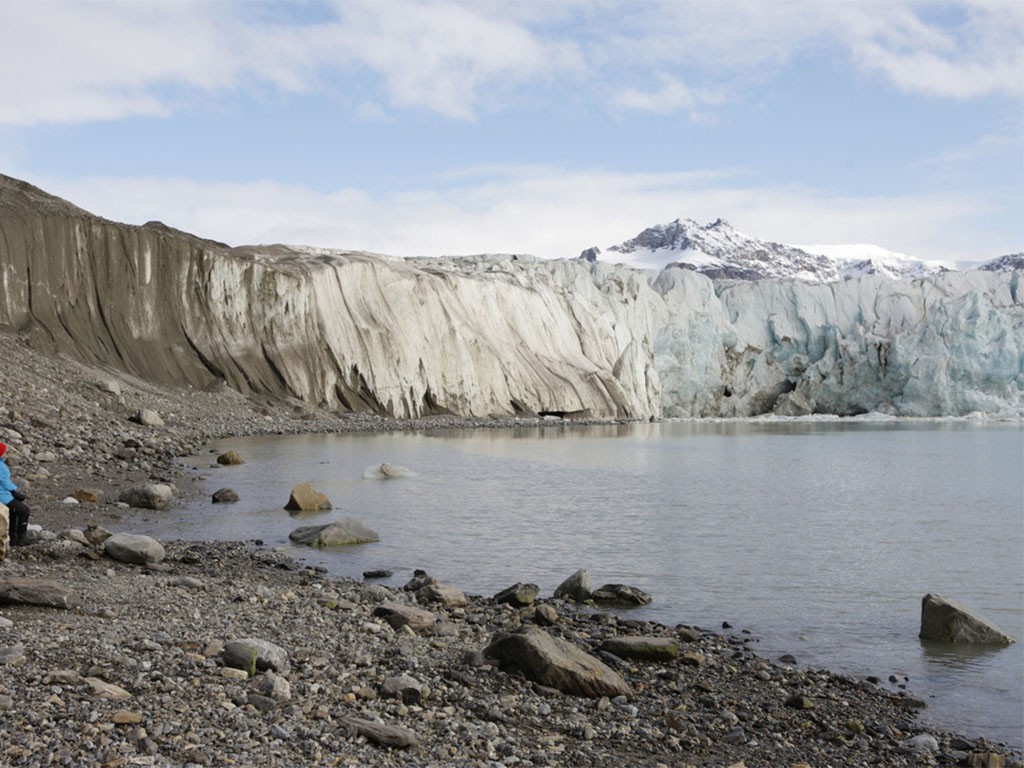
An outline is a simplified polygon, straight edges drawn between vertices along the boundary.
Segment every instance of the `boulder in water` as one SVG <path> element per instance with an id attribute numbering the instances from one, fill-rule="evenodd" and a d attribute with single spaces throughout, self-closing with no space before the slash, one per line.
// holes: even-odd
<path id="1" fill-rule="evenodd" d="M 322 511 L 332 509 L 331 501 L 327 496 L 317 491 L 308 483 L 302 483 L 293 487 L 288 503 L 284 506 L 287 511 Z"/>
<path id="2" fill-rule="evenodd" d="M 297 543 L 304 544 L 311 547 L 324 548 L 375 542 L 379 541 L 379 535 L 356 518 L 346 517 L 339 521 L 323 525 L 299 527 L 289 534 L 289 539 Z"/>
<path id="3" fill-rule="evenodd" d="M 988 620 L 956 602 L 935 594 L 926 594 L 922 601 L 920 639 L 959 644 L 984 644 L 1007 645 L 1013 643 L 1014 639 Z"/>

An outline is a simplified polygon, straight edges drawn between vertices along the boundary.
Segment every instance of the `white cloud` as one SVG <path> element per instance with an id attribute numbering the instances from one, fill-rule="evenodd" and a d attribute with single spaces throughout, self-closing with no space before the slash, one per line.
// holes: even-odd
<path id="1" fill-rule="evenodd" d="M 744 187 L 739 174 L 718 172 L 627 174 L 532 166 L 473 169 L 443 191 L 421 189 L 379 198 L 354 188 L 323 195 L 300 186 L 263 182 L 244 184 L 202 184 L 194 181 L 159 179 L 93 179 L 69 182 L 56 179 L 32 179 L 34 183 L 104 217 L 139 224 L 155 217 L 174 227 L 235 245 L 279 242 L 372 251 L 402 256 L 495 252 L 531 253 L 543 257 L 574 257 L 590 245 L 605 247 L 624 241 L 649 226 L 684 216 L 706 222 L 722 216 L 747 234 L 774 241 L 834 243 L 867 242 L 927 259 L 987 259 L 1019 248 L 1018 233 L 992 231 L 983 220 L 992 206 L 984 201 L 955 195 L 917 195 L 861 198 L 826 195 L 815 189 Z"/>
<path id="2" fill-rule="evenodd" d="M 318 20 L 293 18 L 303 6 L 267 6 L 242 2 L 87 2 L 54 0 L 49 2 L 6 2 L 0 32 L 0 124 L 25 126 L 50 122 L 78 122 L 171 114 L 198 96 L 243 94 L 260 87 L 289 92 L 316 90 L 343 96 L 356 91 L 353 108 L 370 101 L 402 109 L 425 109 L 453 119 L 471 120 L 483 109 L 499 109 L 542 90 L 619 110 L 690 112 L 710 99 L 749 97 L 758 85 L 809 53 L 846 50 L 856 66 L 880 74 L 900 89 L 944 97 L 967 98 L 996 94 L 1019 96 L 1024 88 L 1024 4 L 1014 0 L 962 0 L 938 5 L 907 0 L 886 3 L 735 0 L 656 0 L 594 3 L 578 0 L 526 4 L 461 0 L 340 0 L 317 6 Z"/>

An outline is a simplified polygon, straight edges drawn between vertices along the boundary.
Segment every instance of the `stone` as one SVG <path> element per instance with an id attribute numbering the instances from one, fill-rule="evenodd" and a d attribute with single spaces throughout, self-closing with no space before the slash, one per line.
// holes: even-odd
<path id="1" fill-rule="evenodd" d="M 167 509 L 173 497 L 173 490 L 169 485 L 157 483 L 151 483 L 130 488 L 122 491 L 118 500 L 132 507 L 159 510 Z"/>
<path id="2" fill-rule="evenodd" d="M 164 426 L 164 422 L 157 411 L 150 409 L 140 409 L 128 420 L 148 427 L 160 427 Z"/>
<path id="3" fill-rule="evenodd" d="M 788 708 L 802 710 L 812 710 L 816 708 L 815 702 L 810 698 L 806 696 L 798 694 L 794 694 L 785 700 L 784 705 Z"/>
<path id="4" fill-rule="evenodd" d="M 591 599 L 599 605 L 620 606 L 637 606 L 646 605 L 652 602 L 652 596 L 635 587 L 619 584 L 604 584 L 591 594 Z"/>
<path id="5" fill-rule="evenodd" d="M 303 512 L 331 510 L 333 506 L 329 498 L 325 495 L 317 491 L 308 483 L 300 483 L 293 488 L 288 503 L 284 506 L 286 510 Z"/>
<path id="6" fill-rule="evenodd" d="M 456 608 L 469 606 L 469 601 L 465 594 L 454 586 L 437 582 L 433 582 L 422 587 L 415 592 L 417 601 L 425 604 L 438 603 L 448 608 Z"/>
<path id="7" fill-rule="evenodd" d="M 9 646 L 0 646 L 0 665 L 12 665 L 17 663 L 24 659 L 25 655 L 25 650 L 24 645 L 19 643 Z"/>
<path id="8" fill-rule="evenodd" d="M 936 738 L 929 734 L 920 734 L 907 740 L 902 743 L 903 748 L 917 755 L 927 755 L 939 751 L 939 744 Z"/>
<path id="9" fill-rule="evenodd" d="M 365 526 L 362 522 L 355 518 L 346 517 L 341 520 L 330 524 L 311 526 L 303 526 L 292 531 L 289 535 L 289 540 L 315 548 L 325 548 L 375 542 L 379 541 L 379 534 Z"/>
<path id="10" fill-rule="evenodd" d="M 538 627 L 525 627 L 514 633 L 498 633 L 484 650 L 484 656 L 497 661 L 503 670 L 510 672 L 518 671 L 534 682 L 573 695 L 595 698 L 633 695 L 633 691 L 621 676 L 603 663 L 566 640 L 555 637 Z"/>
<path id="11" fill-rule="evenodd" d="M 672 661 L 678 657 L 679 649 L 678 641 L 673 638 L 663 637 L 646 637 L 632 636 L 609 638 L 601 643 L 600 649 L 614 654 L 622 658 L 646 661 Z"/>
<path id="12" fill-rule="evenodd" d="M 271 642 L 256 638 L 245 638 L 226 642 L 221 658 L 227 666 L 248 671 L 251 676 L 269 670 L 276 672 L 285 672 L 288 667 L 288 651 Z"/>
<path id="13" fill-rule="evenodd" d="M 67 609 L 75 606 L 70 589 L 54 581 L 15 577 L 0 579 L 0 604 L 14 604 L 35 605 Z"/>
<path id="14" fill-rule="evenodd" d="M 86 677 L 82 680 L 92 689 L 93 693 L 104 699 L 116 701 L 132 698 L 132 694 L 119 686 L 105 681 L 96 677 Z"/>
<path id="15" fill-rule="evenodd" d="M 81 488 L 74 491 L 71 496 L 81 503 L 97 503 L 101 501 L 102 497 L 102 492 L 98 490 L 86 488 Z"/>
<path id="16" fill-rule="evenodd" d="M 698 668 L 704 665 L 706 658 L 703 653 L 690 651 L 682 654 L 680 661 L 683 665 Z"/>
<path id="17" fill-rule="evenodd" d="M 206 584 L 199 578 L 188 576 L 177 576 L 168 580 L 168 586 L 177 586 L 195 590 L 206 590 Z"/>
<path id="18" fill-rule="evenodd" d="M 922 599 L 920 639 L 957 644 L 983 644 L 1006 645 L 1014 643 L 1015 639 L 988 620 L 956 602 L 936 594 L 927 594 Z"/>
<path id="19" fill-rule="evenodd" d="M 591 594 L 589 570 L 584 569 L 580 569 L 573 574 L 559 585 L 555 590 L 553 596 L 557 599 L 569 599 L 581 603 L 585 602 L 590 599 Z"/>
<path id="20" fill-rule="evenodd" d="M 383 618 L 393 629 L 398 629 L 404 626 L 408 626 L 413 630 L 418 632 L 436 625 L 437 618 L 433 613 L 411 606 L 399 603 L 386 602 L 376 607 L 372 615 Z"/>
<path id="21" fill-rule="evenodd" d="M 407 728 L 380 723 L 360 718 L 343 716 L 338 719 L 340 725 L 378 745 L 396 749 L 403 749 L 418 746 L 418 740 L 414 732 Z"/>
<path id="22" fill-rule="evenodd" d="M 90 544 L 83 531 L 79 529 L 66 529 L 59 532 L 58 538 L 77 543 L 83 546 L 89 546 Z"/>
<path id="23" fill-rule="evenodd" d="M 88 525 L 83 531 L 84 536 L 91 546 L 97 546 L 106 541 L 113 534 L 100 526 L 92 525 Z"/>
<path id="24" fill-rule="evenodd" d="M 381 696 L 388 698 L 397 698 L 407 705 L 419 705 L 422 701 L 423 684 L 408 674 L 404 674 L 385 678 L 381 686 Z"/>
<path id="25" fill-rule="evenodd" d="M 385 569 L 375 569 L 373 570 L 364 571 L 362 575 L 364 579 L 378 579 L 389 578 L 393 575 L 393 571 Z"/>
<path id="26" fill-rule="evenodd" d="M 125 710 L 119 710 L 111 716 L 111 721 L 116 724 L 139 724 L 142 720 L 142 716 L 140 712 Z"/>
<path id="27" fill-rule="evenodd" d="M 558 612 L 550 605 L 545 603 L 536 607 L 535 620 L 539 625 L 548 626 L 552 626 L 556 624 L 558 620 Z"/>
<path id="28" fill-rule="evenodd" d="M 140 534 L 117 533 L 106 539 L 103 544 L 103 550 L 105 555 L 118 561 L 132 564 L 143 565 L 162 562 L 165 556 L 164 546 L 151 537 Z"/>
<path id="29" fill-rule="evenodd" d="M 269 670 L 263 677 L 259 684 L 259 692 L 277 702 L 285 702 L 291 700 L 291 687 L 289 681 L 285 678 Z"/>
<path id="30" fill-rule="evenodd" d="M 235 466 L 244 464 L 245 462 L 237 451 L 231 450 L 219 455 L 216 460 L 217 463 L 224 466 Z"/>
<path id="31" fill-rule="evenodd" d="M 518 582 L 496 594 L 493 599 L 497 604 L 508 604 L 519 607 L 525 607 L 533 604 L 539 593 L 539 586 L 534 584 Z"/>
<path id="32" fill-rule="evenodd" d="M 231 503 L 239 501 L 239 497 L 236 491 L 230 488 L 220 488 L 212 494 L 212 503 Z"/>
<path id="33" fill-rule="evenodd" d="M 100 391 L 114 395 L 116 397 L 120 397 L 122 393 L 121 390 L 120 383 L 113 379 L 105 379 L 95 384 Z"/>

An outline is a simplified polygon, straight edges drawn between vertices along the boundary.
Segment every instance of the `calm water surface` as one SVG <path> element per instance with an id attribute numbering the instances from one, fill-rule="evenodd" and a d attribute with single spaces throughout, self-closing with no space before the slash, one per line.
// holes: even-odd
<path id="1" fill-rule="evenodd" d="M 964 422 L 738 422 L 676 422 L 567 429 L 563 427 L 352 436 L 309 436 L 230 440 L 214 448 L 239 450 L 246 465 L 208 470 L 208 488 L 234 487 L 243 500 L 233 505 L 199 505 L 180 516 L 136 521 L 135 530 L 167 538 L 263 539 L 267 545 L 288 545 L 287 534 L 296 527 L 354 515 L 380 533 L 382 542 L 328 553 L 296 548 L 294 553 L 339 575 L 359 578 L 365 569 L 393 569 L 392 585 L 403 585 L 416 567 L 476 594 L 492 594 L 517 581 L 535 582 L 546 596 L 576 568 L 589 568 L 594 585 L 622 581 L 654 594 L 654 604 L 632 613 L 639 618 L 717 628 L 724 621 L 759 638 L 754 650 L 770 658 L 793 653 L 801 664 L 861 675 L 909 677 L 908 690 L 930 704 L 921 719 L 935 727 L 1021 746 L 1024 742 L 1024 642 L 1000 650 L 952 650 L 918 641 L 921 597 L 929 591 L 952 597 L 982 613 L 1020 640 L 1024 637 L 1024 432 L 1020 425 Z M 291 487 L 306 481 L 332 498 L 335 511 L 297 519 L 282 510 Z M 387 480 L 364 478 L 364 471 L 385 461 L 408 468 L 418 476 Z"/>

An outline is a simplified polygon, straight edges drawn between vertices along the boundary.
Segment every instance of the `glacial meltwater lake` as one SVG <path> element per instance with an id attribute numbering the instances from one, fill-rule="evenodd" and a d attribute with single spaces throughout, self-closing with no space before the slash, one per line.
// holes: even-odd
<path id="1" fill-rule="evenodd" d="M 1007 743 L 1019 750 L 1024 742 L 1024 642 L 996 650 L 925 645 L 918 638 L 921 598 L 929 591 L 961 601 L 1024 641 L 1024 426 L 988 421 L 750 420 L 669 422 L 589 427 L 563 426 L 363 435 L 325 435 L 229 440 L 214 447 L 239 451 L 247 464 L 220 468 L 205 456 L 208 492 L 232 486 L 242 498 L 237 504 L 199 504 L 179 514 L 156 513 L 133 523 L 133 530 L 162 538 L 261 539 L 342 576 L 358 578 L 368 569 L 392 569 L 388 584 L 401 586 L 417 567 L 470 593 L 490 595 L 518 581 L 537 583 L 544 597 L 578 568 L 589 568 L 594 586 L 611 582 L 632 584 L 654 595 L 653 605 L 630 612 L 638 618 L 720 629 L 724 621 L 758 639 L 750 647 L 769 659 L 792 653 L 800 664 L 860 676 L 909 678 L 907 691 L 929 703 L 920 720 L 933 727 Z M 328 552 L 290 546 L 287 533 L 301 525 L 324 523 L 350 514 L 381 534 L 381 542 Z M 335 511 L 296 518 L 283 510 L 292 486 L 307 481 L 332 499 Z M 386 461 L 414 471 L 415 478 L 366 479 L 363 472 Z"/>

